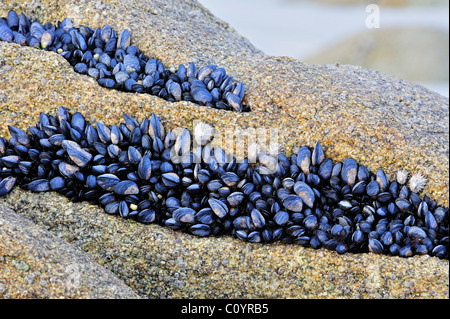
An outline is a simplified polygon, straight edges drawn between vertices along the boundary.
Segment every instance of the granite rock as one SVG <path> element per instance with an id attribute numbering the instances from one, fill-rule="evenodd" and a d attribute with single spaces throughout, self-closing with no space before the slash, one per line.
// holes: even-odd
<path id="1" fill-rule="evenodd" d="M 57 54 L 0 42 L 0 135 L 8 137 L 7 124 L 24 128 L 37 122 L 41 111 L 56 114 L 59 105 L 64 105 L 72 112 L 79 111 L 85 114 L 88 120 L 112 124 L 122 121 L 123 112 L 133 115 L 140 120 L 155 112 L 169 128 L 186 127 L 191 129 L 200 120 L 210 123 L 228 141 L 244 132 L 259 128 L 278 132 L 278 143 L 290 154 L 293 147 L 304 145 L 313 146 L 319 140 L 327 155 L 337 161 L 351 156 L 374 172 L 382 167 L 391 178 L 400 167 L 427 175 L 429 182 L 423 193 L 448 206 L 449 184 L 449 100 L 422 87 L 372 70 L 350 65 L 310 65 L 290 58 L 267 56 L 238 34 L 226 23 L 218 19 L 194 0 L 148 1 L 36 1 L 30 2 L 5 0 L 0 8 L 1 17 L 11 8 L 43 21 L 55 22 L 65 17 L 72 18 L 76 26 L 83 24 L 95 27 L 108 23 L 117 30 L 129 29 L 132 34 L 132 42 L 149 56 L 158 57 L 168 68 L 192 61 L 199 65 L 214 64 L 224 68 L 236 79 L 245 83 L 247 92 L 244 102 L 251 106 L 253 112 L 240 114 L 203 107 L 187 102 L 171 103 L 150 95 L 119 92 L 102 88 L 92 78 L 75 73 L 67 62 Z M 407 259 L 369 254 L 343 256 L 331 251 L 306 249 L 295 245 L 267 245 L 244 243 L 228 237 L 198 238 L 154 225 L 148 226 L 104 214 L 100 208 L 84 203 L 72 203 L 53 193 L 34 194 L 16 188 L 10 195 L 0 199 L 1 203 L 87 253 L 99 264 L 110 270 L 141 296 L 156 298 L 172 297 L 185 298 L 360 298 L 448 298 L 448 261 L 421 255 Z M 228 151 L 246 149 L 225 143 L 222 148 Z M 0 249 L 4 247 L 2 236 L 8 236 L 0 232 Z"/>
<path id="2" fill-rule="evenodd" d="M 0 298 L 69 298 L 140 298 L 135 292 L 111 272 L 98 264 L 93 258 L 65 240 L 59 238 L 44 228 L 36 225 L 32 221 L 0 204 Z"/>

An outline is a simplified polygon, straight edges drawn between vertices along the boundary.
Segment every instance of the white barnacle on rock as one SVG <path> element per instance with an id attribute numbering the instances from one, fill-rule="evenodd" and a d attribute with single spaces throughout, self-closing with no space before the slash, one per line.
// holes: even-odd
<path id="1" fill-rule="evenodd" d="M 397 173 L 397 182 L 400 184 L 406 184 L 407 180 L 408 180 L 409 174 L 408 170 L 404 169 L 400 169 Z"/>
<path id="2" fill-rule="evenodd" d="M 418 193 L 424 189 L 426 185 L 428 180 L 427 179 L 421 172 L 413 174 L 409 181 L 409 187 L 412 192 Z"/>

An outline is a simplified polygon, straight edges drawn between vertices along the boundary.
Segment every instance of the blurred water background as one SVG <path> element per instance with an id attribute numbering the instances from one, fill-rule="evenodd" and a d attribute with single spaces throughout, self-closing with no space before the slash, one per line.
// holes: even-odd
<path id="1" fill-rule="evenodd" d="M 259 49 L 269 55 L 288 56 L 308 63 L 319 64 L 333 64 L 337 63 L 359 65 L 420 84 L 449 98 L 449 0 L 381 0 L 377 1 L 347 0 L 199 0 L 201 4 L 207 8 L 217 17 L 230 24 L 234 29 L 247 38 Z M 365 12 L 369 4 L 376 4 L 379 9 L 379 28 L 368 28 L 366 23 L 373 11 Z"/>

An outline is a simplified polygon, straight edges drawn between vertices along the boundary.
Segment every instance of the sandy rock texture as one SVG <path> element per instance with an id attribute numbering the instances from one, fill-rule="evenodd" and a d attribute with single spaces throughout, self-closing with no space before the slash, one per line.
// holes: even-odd
<path id="1" fill-rule="evenodd" d="M 220 132 L 230 132 L 232 137 L 259 127 L 278 131 L 279 142 L 289 156 L 294 146 L 307 145 L 311 147 L 319 140 L 327 155 L 336 161 L 351 157 L 371 170 L 384 169 L 391 179 L 400 167 L 428 175 L 429 183 L 423 193 L 445 205 L 449 202 L 449 100 L 420 86 L 367 69 L 349 65 L 310 65 L 290 58 L 267 56 L 238 34 L 226 23 L 216 18 L 194 0 L 144 1 L 5 1 L 0 5 L 0 16 L 5 16 L 10 8 L 44 22 L 72 18 L 76 26 L 84 24 L 94 28 L 108 23 L 117 30 L 129 29 L 132 35 L 132 43 L 148 55 L 159 58 L 169 68 L 194 61 L 198 66 L 214 64 L 225 68 L 229 74 L 246 85 L 245 103 L 251 106 L 253 112 L 240 114 L 203 107 L 187 102 L 171 103 L 150 95 L 126 93 L 102 88 L 90 77 L 75 73 L 70 65 L 57 54 L 0 42 L 0 135 L 10 138 L 6 125 L 14 125 L 23 129 L 38 122 L 40 112 L 57 113 L 58 106 L 64 105 L 72 112 L 80 111 L 92 122 L 100 120 L 107 124 L 120 123 L 124 111 L 140 120 L 155 112 L 169 129 L 192 126 L 200 120 L 210 123 Z M 305 249 L 294 245 L 261 245 L 244 243 L 232 238 L 197 238 L 156 226 L 146 226 L 104 214 L 100 208 L 84 203 L 71 203 L 53 193 L 35 194 L 16 189 L 1 200 L 0 216 L 10 216 L 9 208 L 70 245 L 80 248 L 100 265 L 111 271 L 137 294 L 146 297 L 244 298 L 249 297 L 272 298 L 448 298 L 448 262 L 425 256 L 403 259 L 371 254 L 342 256 L 330 251 Z M 7 259 L 12 233 L 0 231 L 0 267 L 11 261 Z M 3 280 L 0 274 L 0 295 L 21 296 L 22 286 Z M 236 145 L 224 145 L 225 151 L 232 151 Z M 17 242 L 28 243 L 25 233 Z M 48 295 L 35 295 L 44 298 Z"/>

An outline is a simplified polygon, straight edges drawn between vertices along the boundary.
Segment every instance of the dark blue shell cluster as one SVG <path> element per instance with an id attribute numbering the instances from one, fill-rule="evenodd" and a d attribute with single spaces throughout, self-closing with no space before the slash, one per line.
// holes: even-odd
<path id="1" fill-rule="evenodd" d="M 261 153 L 256 164 L 252 164 L 246 159 L 239 161 L 219 148 L 212 148 L 208 140 L 195 149 L 190 131 L 186 128 L 177 135 L 172 131 L 167 132 L 157 116 L 153 114 L 140 122 L 124 113 L 124 122 L 116 125 L 88 122 L 80 112 L 70 114 L 64 107 L 60 107 L 57 116 L 41 113 L 38 123 L 24 131 L 12 126 L 8 126 L 12 139 L 0 138 L 0 196 L 6 195 L 16 185 L 34 192 L 56 191 L 74 201 L 85 201 L 102 206 L 106 213 L 145 223 L 154 223 L 199 236 L 221 235 L 226 234 L 247 242 L 268 243 L 277 242 L 298 244 L 316 249 L 323 247 L 341 253 L 361 253 L 370 252 L 405 257 L 427 254 L 448 260 L 449 228 L 449 210 L 427 196 L 420 197 L 409 185 L 405 176 L 390 181 L 382 169 L 374 174 L 351 158 L 337 163 L 326 157 L 319 142 L 311 149 L 305 145 L 289 157 L 279 153 L 277 157 Z"/>
<path id="2" fill-rule="evenodd" d="M 94 30 L 86 26 L 75 28 L 72 19 L 66 18 L 55 26 L 50 23 L 41 24 L 37 21 L 30 21 L 23 13 L 19 16 L 15 11 L 10 11 L 6 18 L 0 18 L 0 40 L 55 52 L 65 58 L 73 67 L 76 72 L 90 76 L 97 80 L 101 86 L 131 92 L 146 93 L 160 97 L 170 102 L 188 101 L 213 108 L 241 112 L 247 112 L 251 109 L 242 103 L 245 92 L 244 83 L 234 83 L 232 77 L 226 73 L 225 69 L 210 64 L 198 69 L 192 61 L 187 67 L 182 64 L 176 69 L 167 69 L 162 62 L 157 59 L 147 57 L 135 46 L 131 44 L 131 35 L 128 30 L 124 30 L 119 34 L 108 25 Z"/>

